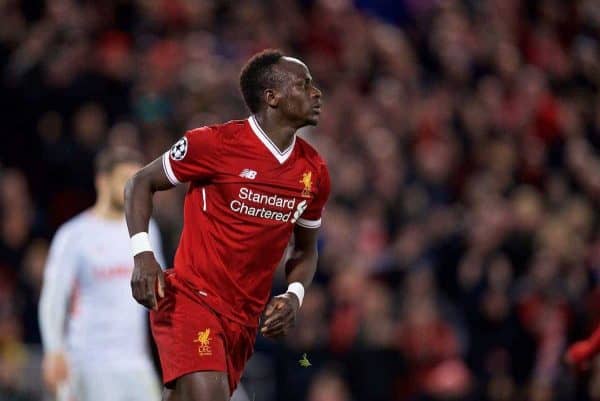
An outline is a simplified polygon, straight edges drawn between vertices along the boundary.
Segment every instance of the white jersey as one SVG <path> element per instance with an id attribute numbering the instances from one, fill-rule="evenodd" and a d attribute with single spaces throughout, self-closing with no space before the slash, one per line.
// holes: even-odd
<path id="1" fill-rule="evenodd" d="M 53 239 L 45 271 L 44 282 L 40 303 L 40 326 L 45 352 L 64 350 L 71 364 L 77 365 L 114 366 L 149 366 L 151 359 L 147 343 L 147 311 L 132 298 L 130 283 L 133 261 L 125 218 L 118 220 L 103 219 L 87 210 L 61 226 Z M 159 232 L 155 223 L 151 221 L 149 231 L 150 240 L 158 262 L 164 267 L 161 250 Z"/>

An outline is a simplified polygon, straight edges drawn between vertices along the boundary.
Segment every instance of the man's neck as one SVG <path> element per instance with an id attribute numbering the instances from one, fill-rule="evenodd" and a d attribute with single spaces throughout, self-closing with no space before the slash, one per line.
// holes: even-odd
<path id="1" fill-rule="evenodd" d="M 256 114 L 255 117 L 258 123 L 262 129 L 269 138 L 277 147 L 281 151 L 283 151 L 289 147 L 292 142 L 297 129 L 290 125 L 289 121 L 283 121 L 276 115 L 267 111 L 263 111 Z"/>
<path id="2" fill-rule="evenodd" d="M 91 212 L 98 217 L 103 219 L 110 220 L 121 220 L 124 216 L 124 211 L 111 206 L 109 202 L 97 201 L 95 205 L 92 207 Z"/>

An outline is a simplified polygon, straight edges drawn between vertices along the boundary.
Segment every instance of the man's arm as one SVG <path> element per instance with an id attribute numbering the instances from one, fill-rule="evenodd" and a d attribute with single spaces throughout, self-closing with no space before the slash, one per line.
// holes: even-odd
<path id="1" fill-rule="evenodd" d="M 69 231 L 63 227 L 56 234 L 52 242 L 48 259 L 45 267 L 43 284 L 39 304 L 39 317 L 40 329 L 44 350 L 44 356 L 42 367 L 44 380 L 49 389 L 54 392 L 60 383 L 67 379 L 68 371 L 64 346 L 64 329 L 69 301 L 71 296 L 76 278 L 77 262 L 77 255 L 74 251 L 73 237 Z"/>
<path id="2" fill-rule="evenodd" d="M 306 228 L 296 225 L 294 233 L 294 247 L 290 258 L 285 264 L 286 278 L 288 284 L 297 285 L 299 282 L 302 286 L 300 295 L 295 292 L 289 291 L 272 299 L 265 310 L 264 322 L 260 332 L 267 337 L 276 338 L 287 334 L 290 329 L 295 325 L 296 315 L 301 303 L 301 299 L 304 289 L 310 285 L 316 272 L 318 257 L 317 244 L 318 234 L 319 230 Z"/>
<path id="3" fill-rule="evenodd" d="M 164 172 L 162 156 L 149 164 L 135 174 L 127 183 L 125 187 L 125 212 L 128 229 L 131 237 L 140 233 L 147 233 L 153 206 L 153 194 L 157 191 L 171 189 L 173 185 Z M 134 270 L 132 274 L 131 285 L 133 297 L 141 304 L 154 310 L 157 306 L 157 292 L 160 297 L 164 297 L 164 279 L 162 271 L 152 251 L 148 249 L 134 255 Z"/>

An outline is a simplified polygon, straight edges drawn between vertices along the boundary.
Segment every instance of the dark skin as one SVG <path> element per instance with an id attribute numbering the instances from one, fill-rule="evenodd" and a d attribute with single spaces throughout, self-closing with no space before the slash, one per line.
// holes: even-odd
<path id="1" fill-rule="evenodd" d="M 285 149 L 290 145 L 297 130 L 305 125 L 316 125 L 320 114 L 321 102 L 321 91 L 314 86 L 311 75 L 304 64 L 295 59 L 283 57 L 273 68 L 278 75 L 284 78 L 275 88 L 266 89 L 263 93 L 264 103 L 255 116 L 262 128 L 279 149 Z M 125 212 L 130 236 L 140 232 L 147 232 L 153 205 L 153 194 L 157 191 L 167 190 L 173 187 L 164 173 L 161 159 L 158 158 L 139 171 L 127 184 L 125 190 Z M 193 372 L 177 379 L 173 390 L 164 390 L 163 401 L 227 401 L 230 397 L 226 372 Z M 131 281 L 132 294 L 136 301 L 148 308 L 156 310 L 159 298 L 164 297 L 165 288 L 164 275 L 152 252 L 142 252 L 134 257 L 134 269 Z M 294 247 L 291 258 L 286 262 L 286 276 L 288 283 L 301 282 L 306 289 L 311 283 L 316 270 L 318 256 L 317 251 L 318 229 L 309 229 L 296 226 L 294 230 Z M 286 335 L 294 327 L 300 300 L 293 293 L 287 293 L 271 299 L 264 311 L 260 332 L 267 338 L 276 339 Z"/>

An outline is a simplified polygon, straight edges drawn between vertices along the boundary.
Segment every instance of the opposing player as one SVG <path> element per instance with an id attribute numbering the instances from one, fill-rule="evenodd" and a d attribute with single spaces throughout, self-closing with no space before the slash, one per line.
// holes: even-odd
<path id="1" fill-rule="evenodd" d="M 135 261 L 132 283 L 133 297 L 151 309 L 152 332 L 158 347 L 166 389 L 162 399 L 172 401 L 226 401 L 237 386 L 246 361 L 251 356 L 261 313 L 264 317 L 260 330 L 265 337 L 275 338 L 285 335 L 293 325 L 307 286 L 311 283 L 317 264 L 317 236 L 321 221 L 321 213 L 330 191 L 330 182 L 326 164 L 312 147 L 295 134 L 303 126 L 317 124 L 321 108 L 321 91 L 316 88 L 306 65 L 297 59 L 283 56 L 279 51 L 268 50 L 258 54 L 248 61 L 240 75 L 241 92 L 252 114 L 248 119 L 190 130 L 166 153 L 136 174 L 126 187 L 126 213 Z M 152 207 L 152 196 L 155 191 L 168 189 L 183 182 L 189 182 L 184 208 L 184 227 L 174 261 L 174 269 L 163 274 L 156 260 L 146 234 Z M 294 237 L 293 253 L 285 265 L 289 291 L 269 300 L 273 274 L 293 233 Z"/>
<path id="2" fill-rule="evenodd" d="M 40 325 L 44 348 L 43 374 L 48 387 L 56 392 L 60 401 L 135 401 L 160 400 L 160 383 L 154 369 L 147 344 L 147 312 L 131 298 L 129 284 L 133 266 L 124 214 L 123 188 L 127 180 L 142 167 L 142 156 L 137 152 L 124 148 L 102 150 L 96 161 L 96 178 L 97 200 L 94 206 L 61 226 L 53 239 L 46 267 L 40 303 Z M 159 233 L 153 222 L 150 226 L 150 236 L 158 261 L 162 261 Z"/>

